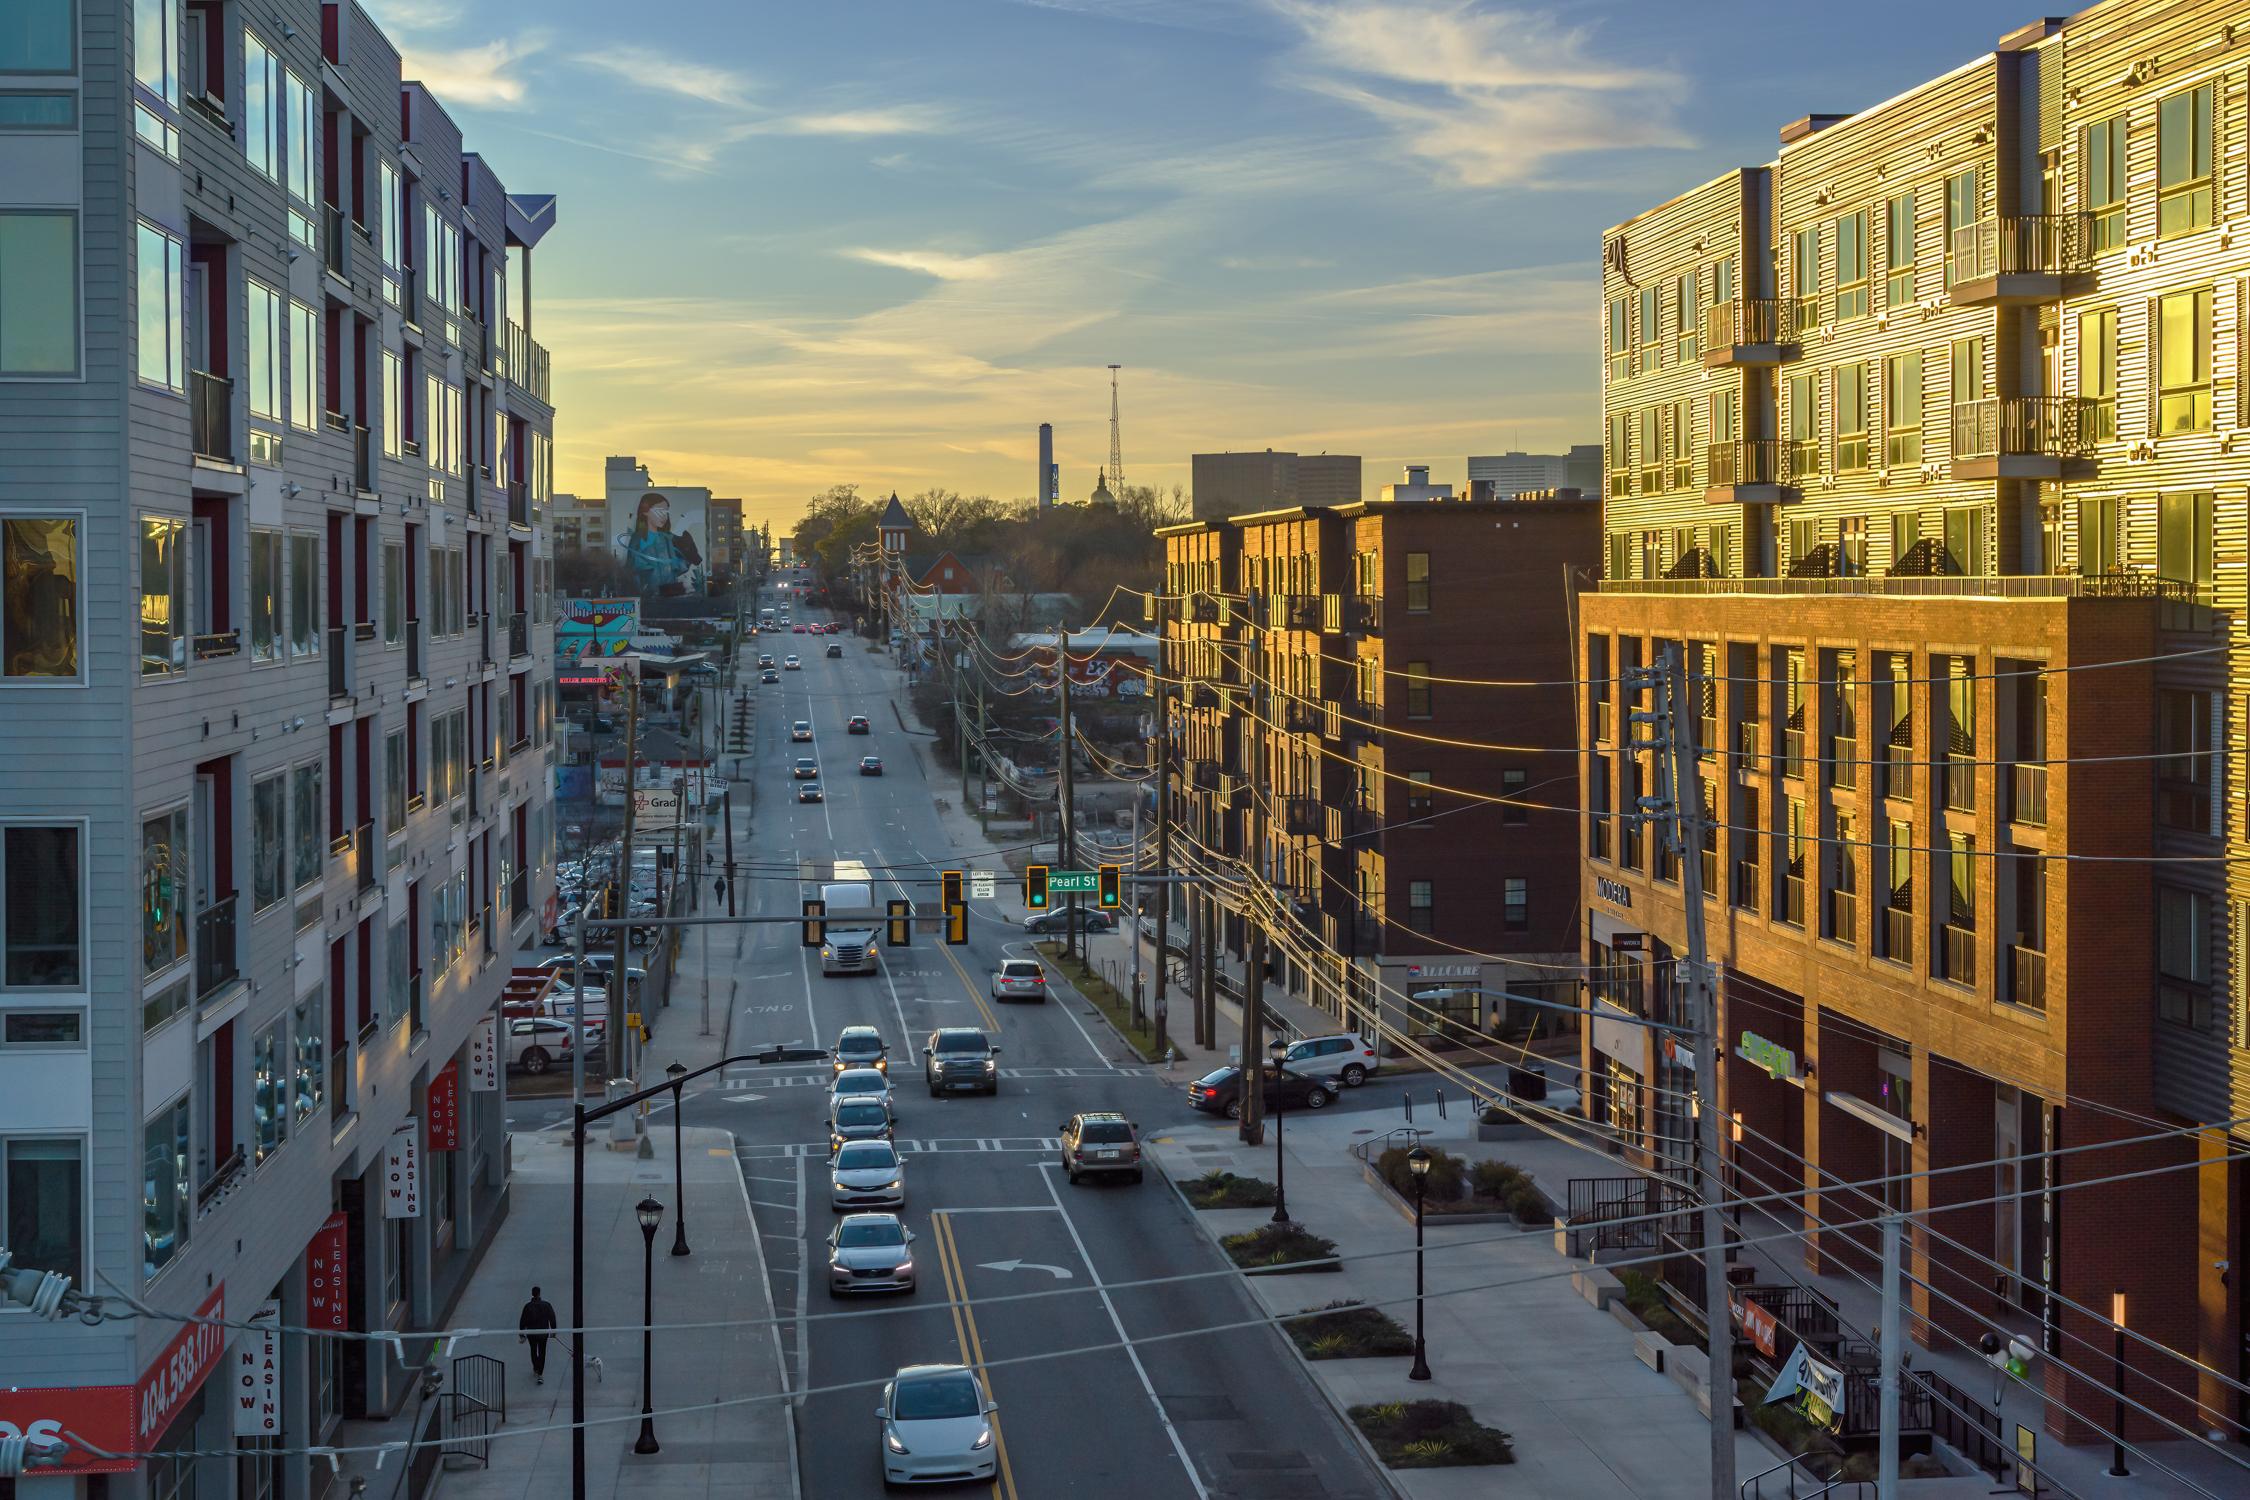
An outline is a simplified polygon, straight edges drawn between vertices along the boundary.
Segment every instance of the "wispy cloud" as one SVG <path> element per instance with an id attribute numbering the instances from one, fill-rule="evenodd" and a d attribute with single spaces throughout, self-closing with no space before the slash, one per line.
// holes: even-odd
<path id="1" fill-rule="evenodd" d="M 1223 256 L 1216 263 L 1223 269 L 1241 272 L 1273 272 L 1332 268 L 1336 263 L 1333 259 L 1294 255 L 1267 255 L 1263 256 Z"/>
<path id="2" fill-rule="evenodd" d="M 807 113 L 781 116 L 767 127 L 775 132 L 792 135 L 858 137 L 930 134 L 945 130 L 948 117 L 933 108 L 909 106 Z"/>
<path id="3" fill-rule="evenodd" d="M 1391 129 L 1405 150 L 1466 186 L 1565 185 L 1550 173 L 1558 159 L 1598 151 L 1688 144 L 1672 113 L 1682 80 L 1665 71 L 1614 64 L 1599 56 L 1589 32 L 1536 9 L 1459 0 L 1266 0 L 1273 10 L 1296 28 L 1303 42 L 1295 59 L 1297 84 L 1363 111 Z"/>
<path id="4" fill-rule="evenodd" d="M 464 12 L 463 0 L 366 0 L 371 15 L 388 35 L 404 31 L 443 29 L 461 20 Z"/>
<path id="5" fill-rule="evenodd" d="M 851 248 L 838 252 L 846 258 L 873 265 L 916 272 L 943 281 L 975 281 L 991 279 L 999 270 L 999 261 L 993 257 L 924 250 L 884 250 L 869 248 Z"/>
<path id="6" fill-rule="evenodd" d="M 643 46 L 621 45 L 573 56 L 574 63 L 612 76 L 646 90 L 731 108 L 743 108 L 749 105 L 750 80 L 734 70 L 689 59 L 676 58 Z"/>
<path id="7" fill-rule="evenodd" d="M 476 46 L 456 50 L 402 47 L 402 76 L 425 84 L 444 104 L 506 109 L 519 107 L 525 103 L 530 81 L 521 63 L 544 50 L 546 40 L 537 34 L 515 39 L 498 39 Z"/>

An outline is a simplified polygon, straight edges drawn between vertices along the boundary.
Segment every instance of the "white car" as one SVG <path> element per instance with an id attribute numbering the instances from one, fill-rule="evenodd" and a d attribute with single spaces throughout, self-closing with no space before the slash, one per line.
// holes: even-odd
<path id="1" fill-rule="evenodd" d="M 997 1002 L 1021 1000 L 1043 1003 L 1049 996 L 1042 966 L 1037 960 L 1017 959 L 1004 959 L 1000 968 L 991 976 L 990 997 Z"/>
<path id="2" fill-rule="evenodd" d="M 784 658 L 783 667 L 784 671 L 796 671 L 801 670 L 801 662 L 799 656 L 791 653 Z"/>
<path id="3" fill-rule="evenodd" d="M 535 1075 L 543 1074 L 559 1063 L 568 1063 L 572 1050 L 572 1027 L 567 1023 L 543 1017 L 521 1017 L 508 1022 L 507 1066 Z"/>
<path id="4" fill-rule="evenodd" d="M 1343 1033 L 1302 1039 L 1289 1045 L 1284 1054 L 1282 1065 L 1284 1070 L 1302 1076 L 1340 1079 L 1346 1087 L 1358 1087 L 1379 1070 L 1379 1059 L 1375 1046 L 1357 1034 Z"/>
<path id="5" fill-rule="evenodd" d="M 870 1098 L 890 1109 L 894 1107 L 890 1080 L 886 1070 L 869 1067 L 846 1068 L 835 1075 L 831 1090 L 832 1099 L 839 1101 L 847 1098 L 860 1097 Z"/>
<path id="6" fill-rule="evenodd" d="M 870 1209 L 903 1210 L 905 1202 L 905 1163 L 889 1140 L 854 1140 L 840 1147 L 831 1161 L 831 1207 L 838 1211 Z"/>
<path id="7" fill-rule="evenodd" d="M 791 736 L 792 742 L 811 742 L 814 738 L 813 726 L 808 721 L 796 721 L 792 725 Z"/>
<path id="8" fill-rule="evenodd" d="M 883 1391 L 883 1404 L 875 1410 L 881 1424 L 881 1452 L 885 1484 L 954 1483 L 992 1479 L 996 1472 L 995 1432 L 989 1417 L 997 1410 L 973 1371 L 961 1365 L 913 1365 L 899 1369 Z"/>
<path id="9" fill-rule="evenodd" d="M 838 1222 L 828 1239 L 829 1291 L 832 1297 L 867 1291 L 914 1291 L 915 1269 L 910 1247 L 914 1237 L 895 1214 L 884 1212 L 852 1213 Z"/>

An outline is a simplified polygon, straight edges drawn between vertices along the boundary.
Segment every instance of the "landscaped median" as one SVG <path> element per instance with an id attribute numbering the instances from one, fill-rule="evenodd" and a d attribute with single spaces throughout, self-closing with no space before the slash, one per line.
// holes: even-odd
<path id="1" fill-rule="evenodd" d="M 1469 1409 L 1460 1403 L 1434 1400 L 1417 1400 L 1353 1406 L 1349 1414 L 1382 1461 L 1393 1469 L 1509 1464 L 1515 1462 L 1510 1434 L 1477 1423 Z"/>
<path id="2" fill-rule="evenodd" d="M 1081 959 L 1065 958 L 1063 943 L 1049 941 L 1035 944 L 1043 962 L 1066 980 L 1075 991 L 1096 1007 L 1110 1026 L 1145 1062 L 1159 1062 L 1163 1060 L 1156 1047 L 1153 1029 L 1133 1025 L 1129 1000 Z"/>
<path id="3" fill-rule="evenodd" d="M 1256 1178 L 1240 1176 L 1226 1170 L 1214 1170 L 1181 1185 L 1181 1190 L 1191 1206 L 1199 1210 L 1269 1208 L 1276 1204 L 1276 1191 L 1273 1184 Z"/>

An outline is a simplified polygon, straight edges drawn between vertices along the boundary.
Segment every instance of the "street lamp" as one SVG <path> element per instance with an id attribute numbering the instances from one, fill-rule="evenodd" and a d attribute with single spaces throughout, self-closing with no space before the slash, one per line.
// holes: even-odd
<path id="1" fill-rule="evenodd" d="M 2114 1333 L 2113 1391 L 2115 1395 L 2112 1458 L 2112 1463 L 2107 1472 L 2111 1477 L 2125 1477 L 2130 1474 L 2125 1461 L 2124 1431 L 2126 1419 L 2124 1390 L 2125 1376 L 2125 1335 L 2126 1293 L 2120 1288 L 2113 1291 L 2111 1315 Z"/>
<path id="2" fill-rule="evenodd" d="M 660 1447 L 653 1428 L 652 1375 L 653 1284 L 653 1242 L 664 1211 L 663 1205 L 650 1198 L 645 1198 L 636 1205 L 636 1214 L 644 1239 L 643 1408 L 639 1433 L 633 1451 L 644 1455 L 657 1453 Z"/>
<path id="3" fill-rule="evenodd" d="M 1275 1128 L 1276 1178 L 1276 1202 L 1271 1222 L 1278 1225 L 1290 1223 L 1286 1204 L 1285 1163 L 1283 1152 L 1283 1091 L 1276 1088 L 1271 1107 Z M 1288 1045 L 1285 1039 L 1277 1036 L 1270 1041 L 1268 1047 L 1268 1058 L 1276 1075 L 1281 1071 Z"/>
<path id="4" fill-rule="evenodd" d="M 1414 1185 L 1416 1248 L 1415 1266 L 1416 1274 L 1414 1359 L 1407 1378 L 1416 1381 L 1427 1381 L 1433 1378 L 1426 1357 L 1424 1310 L 1424 1206 L 1427 1176 L 1432 1164 L 1432 1156 L 1426 1148 L 1418 1143 L 1409 1151 L 1407 1159 Z"/>
<path id="5" fill-rule="evenodd" d="M 675 1133 L 675 1198 L 678 1206 L 675 1218 L 675 1236 L 669 1253 L 674 1256 L 685 1256 L 691 1253 L 686 1237 L 683 1145 L 684 1131 L 682 1086 L 688 1071 L 684 1065 L 676 1061 L 667 1067 L 666 1074 L 671 1083 Z"/>

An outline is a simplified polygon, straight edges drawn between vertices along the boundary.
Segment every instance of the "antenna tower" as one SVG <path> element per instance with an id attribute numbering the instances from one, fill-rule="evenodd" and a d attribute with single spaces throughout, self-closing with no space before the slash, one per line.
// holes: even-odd
<path id="1" fill-rule="evenodd" d="M 1108 463 L 1108 486 L 1113 496 L 1122 497 L 1122 472 L 1117 375 L 1122 366 L 1111 363 L 1108 367 L 1112 377 L 1112 408 L 1110 426 L 1110 447 Z"/>

